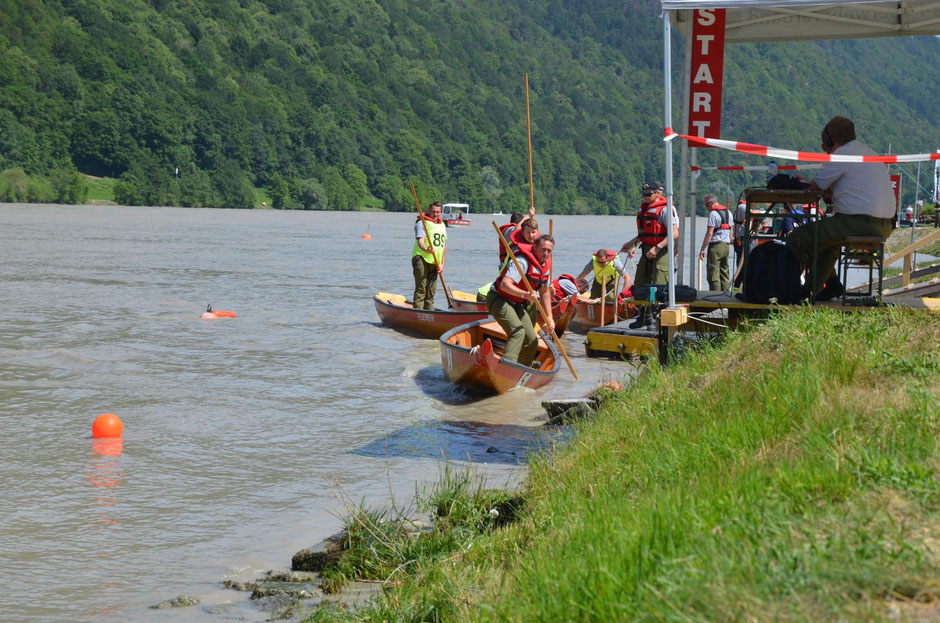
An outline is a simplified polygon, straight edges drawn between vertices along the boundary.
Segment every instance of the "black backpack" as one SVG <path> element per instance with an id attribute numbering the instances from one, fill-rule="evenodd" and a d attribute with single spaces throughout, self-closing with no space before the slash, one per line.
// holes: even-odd
<path id="1" fill-rule="evenodd" d="M 766 304 L 774 297 L 779 304 L 796 304 L 809 297 L 809 293 L 800 282 L 802 271 L 798 257 L 783 243 L 775 240 L 757 246 L 748 254 L 743 294 L 745 302 Z"/>

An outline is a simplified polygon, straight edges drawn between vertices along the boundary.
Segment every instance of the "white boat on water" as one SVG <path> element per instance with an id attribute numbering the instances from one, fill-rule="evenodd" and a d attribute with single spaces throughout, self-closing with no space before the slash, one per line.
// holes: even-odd
<path id="1" fill-rule="evenodd" d="M 442 206 L 442 212 L 441 217 L 447 226 L 470 226 L 469 211 L 470 213 L 469 205 L 464 203 L 447 203 Z"/>

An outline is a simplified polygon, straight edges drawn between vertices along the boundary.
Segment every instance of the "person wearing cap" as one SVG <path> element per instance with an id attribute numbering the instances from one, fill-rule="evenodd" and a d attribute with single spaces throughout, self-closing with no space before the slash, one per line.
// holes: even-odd
<path id="1" fill-rule="evenodd" d="M 729 263 L 729 256 L 731 237 L 731 216 L 727 207 L 718 203 L 718 198 L 711 193 L 702 198 L 708 211 L 708 217 L 707 226 L 699 256 L 700 260 L 705 259 L 707 254 L 707 278 L 710 291 L 724 291 L 729 288 L 731 279 Z"/>
<path id="2" fill-rule="evenodd" d="M 619 273 L 623 277 L 622 282 L 625 288 L 629 288 L 631 280 L 626 271 L 626 267 L 613 249 L 599 249 L 593 255 L 591 259 L 584 267 L 581 273 L 577 276 L 576 280 L 580 281 L 592 273 L 593 279 L 590 296 L 595 299 L 599 299 L 605 291 L 611 301 L 614 297 L 615 274 Z"/>
<path id="3" fill-rule="evenodd" d="M 817 293 L 816 300 L 828 300 L 842 294 L 844 288 L 836 275 L 835 264 L 847 236 L 887 237 L 892 233 L 895 210 L 895 199 L 886 165 L 878 163 L 826 162 L 820 169 L 810 184 L 810 190 L 823 191 L 823 197 L 834 209 L 834 216 L 816 220 L 796 229 L 787 237 L 786 246 L 795 253 L 804 269 L 812 267 L 814 246 L 817 250 L 816 259 L 817 273 L 814 277 L 813 292 Z M 828 154 L 860 156 L 878 154 L 856 139 L 854 123 L 848 118 L 838 116 L 831 119 L 821 131 L 822 149 Z"/>
<path id="4" fill-rule="evenodd" d="M 664 187 L 659 181 L 651 181 L 643 184 L 641 191 L 643 198 L 637 214 L 637 235 L 622 246 L 621 252 L 627 252 L 629 258 L 633 258 L 636 246 L 640 247 L 641 255 L 634 280 L 634 287 L 655 284 L 665 284 L 669 281 L 666 232 L 668 224 L 667 201 L 663 195 Z M 673 206 L 672 212 L 673 222 L 672 236 L 677 250 L 679 233 L 677 212 Z"/>

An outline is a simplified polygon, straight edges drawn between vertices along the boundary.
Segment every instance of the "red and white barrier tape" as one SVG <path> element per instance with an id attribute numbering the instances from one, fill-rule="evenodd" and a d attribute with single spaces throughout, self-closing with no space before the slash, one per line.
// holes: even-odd
<path id="1" fill-rule="evenodd" d="M 940 153 L 934 153 L 899 155 L 837 155 L 822 153 L 788 150 L 742 142 L 698 137 L 668 132 L 672 129 L 668 127 L 664 141 L 670 141 L 680 137 L 687 140 L 690 146 L 711 147 L 786 160 L 801 160 L 813 162 L 879 163 L 889 164 L 940 160 Z"/>
<path id="2" fill-rule="evenodd" d="M 768 171 L 768 165 L 751 165 L 747 166 L 725 166 L 707 167 L 691 166 L 690 169 L 692 172 L 701 171 L 711 171 L 715 170 L 722 171 Z M 823 166 L 820 164 L 797 164 L 795 165 L 777 165 L 777 170 L 796 170 L 817 169 Z"/>

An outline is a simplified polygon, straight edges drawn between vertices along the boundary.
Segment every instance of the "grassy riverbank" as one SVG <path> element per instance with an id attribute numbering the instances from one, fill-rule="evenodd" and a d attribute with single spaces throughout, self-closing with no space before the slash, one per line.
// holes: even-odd
<path id="1" fill-rule="evenodd" d="M 875 619 L 939 614 L 940 568 L 940 351 L 940 317 L 899 310 L 876 310 L 846 315 L 820 310 L 785 311 L 762 326 L 731 336 L 723 346 L 699 352 L 672 369 L 653 368 L 631 387 L 608 400 L 599 417 L 580 425 L 570 443 L 534 460 L 514 522 L 504 527 L 477 523 L 474 531 L 463 531 L 449 547 L 421 553 L 414 542 L 443 536 L 412 535 L 410 549 L 392 569 L 386 595 L 357 612 L 321 611 L 310 620 L 750 620 Z M 351 574 L 367 577 L 367 566 Z M 434 533 L 448 531 L 446 520 Z"/>

